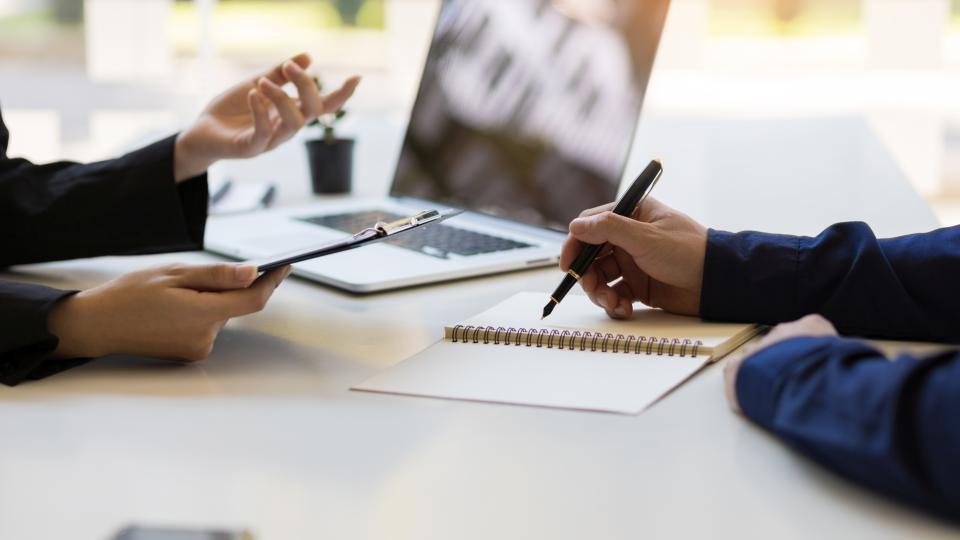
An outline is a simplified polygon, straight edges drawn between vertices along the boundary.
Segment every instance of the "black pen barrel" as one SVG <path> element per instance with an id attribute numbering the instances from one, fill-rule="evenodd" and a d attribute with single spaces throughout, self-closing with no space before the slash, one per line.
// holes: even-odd
<path id="1" fill-rule="evenodd" d="M 561 301 L 569 291 L 577 282 L 575 278 L 569 274 L 567 274 L 550 297 L 557 303 Z"/>
<path id="2" fill-rule="evenodd" d="M 567 274 L 553 293 L 552 298 L 555 302 L 559 303 L 588 269 L 605 244 L 588 244 L 582 250 L 571 266 Z"/>
<path id="3" fill-rule="evenodd" d="M 662 172 L 662 166 L 659 160 L 652 160 L 648 165 L 638 176 L 614 207 L 613 213 L 624 216 L 630 216 L 638 205 L 656 182 Z"/>
<path id="4" fill-rule="evenodd" d="M 581 251 L 580 253 L 571 265 L 570 270 L 577 275 L 573 276 L 579 280 L 588 269 L 605 245 L 606 244 L 587 244 Z"/>

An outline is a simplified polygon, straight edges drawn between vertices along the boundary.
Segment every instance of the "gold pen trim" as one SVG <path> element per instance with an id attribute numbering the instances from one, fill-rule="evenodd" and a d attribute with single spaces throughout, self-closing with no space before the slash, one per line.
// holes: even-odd
<path id="1" fill-rule="evenodd" d="M 581 280 L 581 276 L 576 272 L 573 270 L 571 269 L 566 272 L 573 277 L 578 281 Z"/>
<path id="2" fill-rule="evenodd" d="M 561 302 L 555 298 L 551 295 L 550 298 L 555 304 L 559 304 Z"/>

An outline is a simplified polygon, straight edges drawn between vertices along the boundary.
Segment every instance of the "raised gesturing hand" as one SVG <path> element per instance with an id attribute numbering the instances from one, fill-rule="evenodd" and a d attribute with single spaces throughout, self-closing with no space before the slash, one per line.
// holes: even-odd
<path id="1" fill-rule="evenodd" d="M 174 173 L 178 182 L 201 174 L 216 161 L 227 158 L 249 158 L 272 149 L 290 138 L 307 123 L 321 115 L 337 112 L 353 94 L 359 82 L 359 77 L 351 77 L 339 89 L 322 96 L 312 77 L 305 71 L 311 62 L 309 55 L 302 53 L 264 73 L 237 84 L 215 98 L 204 110 L 193 124 L 180 133 L 176 141 Z M 281 87 L 288 82 L 296 87 L 298 98 L 292 98 Z"/>

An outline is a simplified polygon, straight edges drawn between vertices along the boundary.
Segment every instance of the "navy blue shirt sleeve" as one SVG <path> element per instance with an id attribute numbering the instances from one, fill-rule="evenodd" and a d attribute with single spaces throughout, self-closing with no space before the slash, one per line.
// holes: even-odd
<path id="1" fill-rule="evenodd" d="M 842 475 L 880 492 L 954 519 L 960 519 L 960 434 L 956 419 L 960 406 L 960 352 L 949 351 L 923 358 L 900 356 L 891 361 L 864 342 L 834 337 L 790 339 L 762 350 L 744 362 L 738 374 L 737 396 L 744 413 L 758 424 L 776 434 L 793 447 Z"/>
<path id="2" fill-rule="evenodd" d="M 960 257 L 960 226 L 889 239 L 878 239 L 865 223 L 841 223 L 827 229 L 817 237 L 801 237 L 752 232 L 731 233 L 713 230 L 709 232 L 701 299 L 701 315 L 709 319 L 773 324 L 796 319 L 811 313 L 821 313 L 843 333 L 875 337 L 954 342 L 960 339 Z"/>
<path id="3" fill-rule="evenodd" d="M 865 343 L 841 338 L 795 338 L 767 348 L 747 359 L 738 372 L 737 393 L 741 408 L 750 419 L 784 439 L 790 445 L 840 474 L 879 491 L 947 516 L 960 518 L 960 427 L 955 418 L 960 409 L 960 353 L 952 351 L 921 359 L 903 355 L 891 361 Z M 880 337 L 955 342 L 960 338 L 960 226 L 890 239 L 878 239 L 864 223 L 845 223 L 832 226 L 814 238 L 749 232 L 737 233 L 709 231 L 700 309 L 704 318 L 772 324 L 793 320 L 810 313 L 820 313 L 833 322 L 842 333 Z"/>

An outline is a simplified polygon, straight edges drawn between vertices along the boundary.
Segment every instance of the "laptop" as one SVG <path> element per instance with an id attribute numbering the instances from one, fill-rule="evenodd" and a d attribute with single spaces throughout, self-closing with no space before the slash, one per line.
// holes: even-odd
<path id="1" fill-rule="evenodd" d="M 293 274 L 359 294 L 556 264 L 569 222 L 584 209 L 614 201 L 624 171 L 669 1 L 620 2 L 615 0 L 443 0 L 388 198 L 382 199 L 327 201 L 236 216 L 210 218 L 205 239 L 206 250 L 237 259 L 257 259 L 330 241 L 375 224 L 430 209 L 458 208 L 466 211 L 454 219 L 377 245 L 295 264 Z"/>

